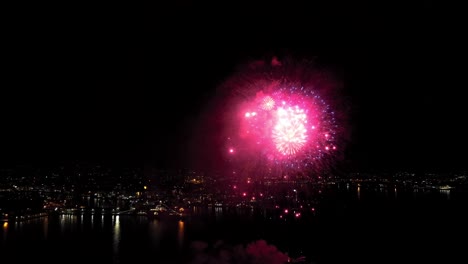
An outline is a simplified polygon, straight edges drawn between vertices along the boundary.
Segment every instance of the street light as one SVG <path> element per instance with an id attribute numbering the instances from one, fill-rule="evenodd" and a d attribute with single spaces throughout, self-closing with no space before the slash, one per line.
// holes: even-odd
<path id="1" fill-rule="evenodd" d="M 293 189 L 293 193 L 294 191 L 295 193 L 296 198 L 295 196 L 296 203 L 298 201 L 298 197 L 297 194 L 298 196 L 297 191 L 296 189 Z"/>

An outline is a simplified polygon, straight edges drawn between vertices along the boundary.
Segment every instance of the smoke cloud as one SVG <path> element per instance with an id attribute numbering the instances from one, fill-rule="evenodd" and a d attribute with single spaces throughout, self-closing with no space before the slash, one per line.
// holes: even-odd
<path id="1" fill-rule="evenodd" d="M 219 241 L 210 246 L 208 243 L 197 241 L 192 243 L 191 247 L 193 255 L 192 260 L 188 263 L 193 264 L 279 264 L 288 263 L 289 257 L 284 253 L 280 251 L 273 245 L 268 244 L 265 240 L 260 240 L 249 243 L 246 246 L 242 245 L 231 246 Z"/>

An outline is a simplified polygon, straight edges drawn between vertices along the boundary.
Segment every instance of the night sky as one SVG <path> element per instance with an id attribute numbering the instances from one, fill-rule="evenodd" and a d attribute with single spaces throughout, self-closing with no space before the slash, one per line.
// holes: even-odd
<path id="1" fill-rule="evenodd" d="M 466 88 L 466 79 L 462 79 L 461 39 L 459 17 L 435 2 L 420 1 L 405 5 L 377 4 L 341 4 L 335 1 L 325 1 L 307 5 L 299 1 L 294 4 L 252 4 L 234 1 L 230 4 L 211 6 L 190 1 L 177 1 L 172 4 L 121 7 L 65 8 L 62 13 L 43 7 L 43 13 L 33 9 L 16 11 L 7 24 L 7 48 L 2 48 L 5 66 L 0 95 L 1 138 L 1 166 L 8 166 L 20 162 L 31 162 L 37 164 L 56 164 L 73 160 L 139 165 L 147 164 L 161 168 L 174 168 L 192 166 L 194 134 L 204 130 L 197 127 L 216 89 L 240 63 L 251 60 L 289 57 L 312 58 L 333 71 L 344 86 L 339 95 L 350 107 L 346 116 L 348 142 L 342 162 L 354 170 L 432 170 L 453 171 L 467 168 Z M 200 154 L 213 155 L 215 151 Z"/>

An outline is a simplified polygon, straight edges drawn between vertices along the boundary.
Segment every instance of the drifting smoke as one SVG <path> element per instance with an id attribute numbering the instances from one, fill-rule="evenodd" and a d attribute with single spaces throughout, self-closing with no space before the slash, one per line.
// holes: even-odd
<path id="1" fill-rule="evenodd" d="M 260 240 L 249 243 L 247 246 L 240 245 L 232 246 L 227 245 L 220 241 L 210 246 L 207 243 L 198 241 L 192 243 L 193 254 L 193 260 L 188 263 L 193 264 L 283 264 L 291 260 L 286 254 L 280 251 L 274 246 L 269 244 L 264 240 Z"/>

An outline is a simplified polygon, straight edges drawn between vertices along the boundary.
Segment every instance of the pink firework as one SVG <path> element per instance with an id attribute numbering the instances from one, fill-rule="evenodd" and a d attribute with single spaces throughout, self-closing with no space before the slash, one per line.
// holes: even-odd
<path id="1" fill-rule="evenodd" d="M 297 106 L 293 108 L 290 107 L 286 109 L 282 107 L 278 108 L 276 112 L 277 117 L 276 123 L 272 132 L 272 138 L 277 150 L 284 155 L 293 155 L 297 153 L 306 144 L 307 140 L 307 117 L 303 110 Z"/>
<path id="2" fill-rule="evenodd" d="M 255 174 L 261 169 L 269 172 L 280 168 L 282 175 L 288 171 L 296 171 L 323 166 L 325 162 L 330 161 L 339 148 L 338 143 L 340 127 L 335 117 L 335 112 L 329 104 L 320 96 L 321 87 L 329 84 L 318 78 L 314 71 L 309 72 L 307 67 L 283 63 L 279 65 L 261 65 L 253 68 L 249 67 L 238 75 L 234 76 L 226 82 L 225 87 L 235 92 L 224 104 L 226 115 L 224 129 L 225 137 L 229 139 L 228 151 L 230 160 L 235 161 L 239 165 L 255 169 Z M 297 76 L 296 72 L 306 73 Z"/>
<path id="3" fill-rule="evenodd" d="M 285 88 L 279 88 L 272 94 L 267 96 L 274 102 L 278 102 L 273 107 L 265 108 L 263 100 L 259 102 L 253 98 L 251 102 L 246 102 L 244 107 L 250 110 L 241 110 L 245 115 L 240 121 L 239 134 L 246 144 L 245 149 L 251 151 L 263 152 L 271 160 L 293 161 L 298 158 L 304 159 L 304 155 L 311 155 L 311 148 L 317 157 L 310 157 L 313 159 L 318 158 L 322 151 L 329 150 L 334 137 L 329 123 L 334 119 L 327 119 L 326 109 L 326 105 L 322 105 L 323 101 L 317 96 L 310 96 L 306 94 L 300 94 L 305 89 L 299 89 L 285 85 Z"/>

